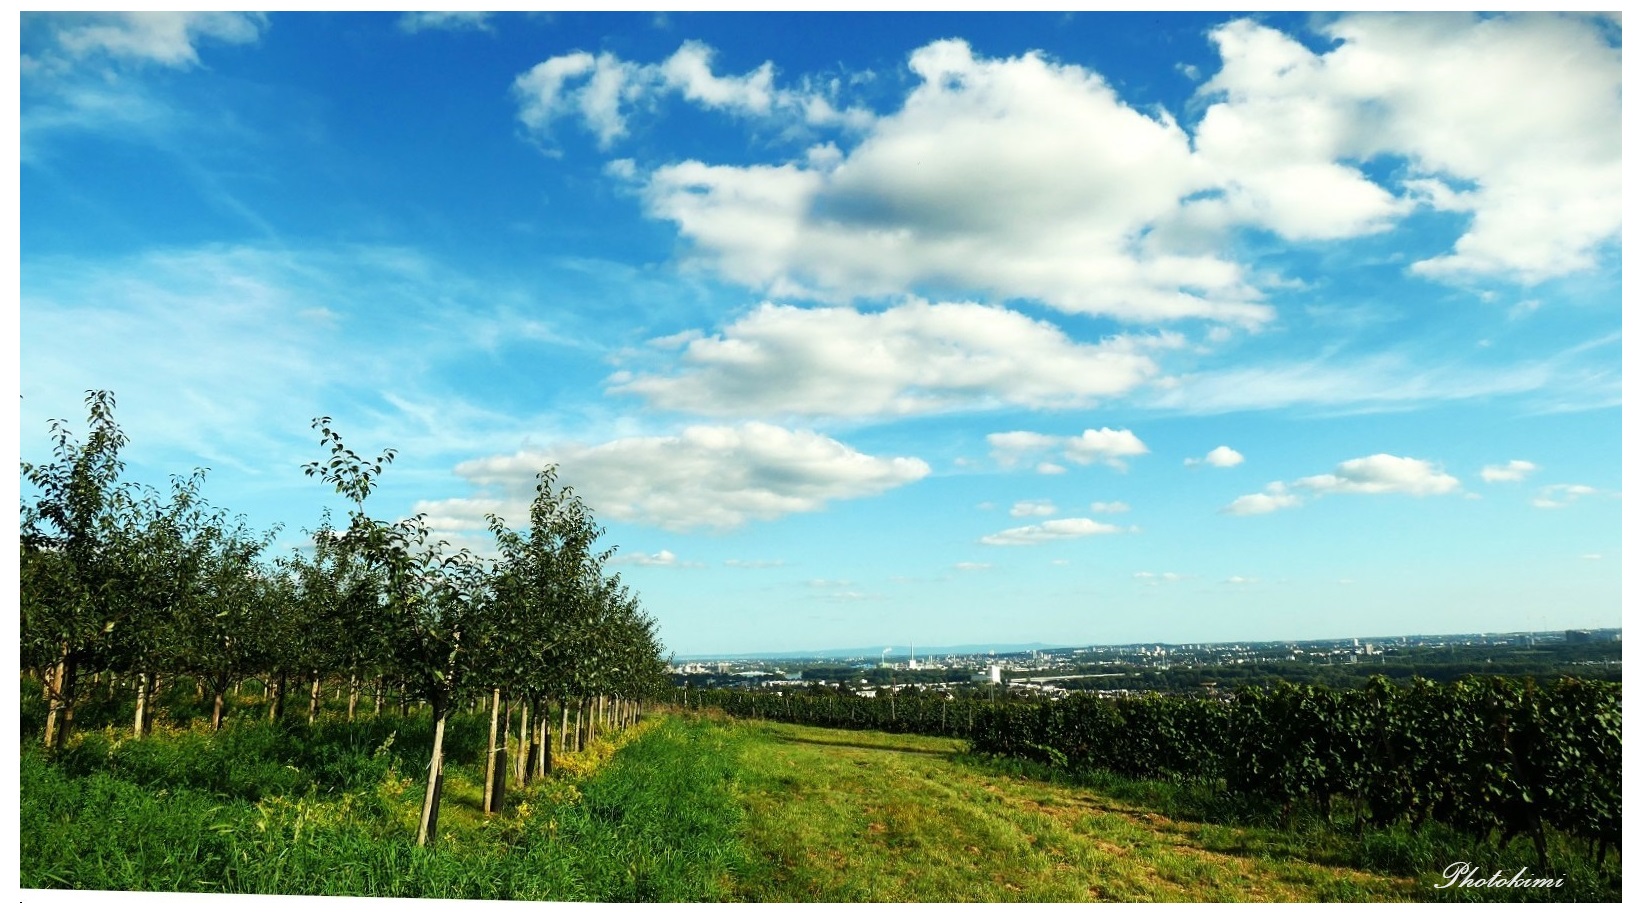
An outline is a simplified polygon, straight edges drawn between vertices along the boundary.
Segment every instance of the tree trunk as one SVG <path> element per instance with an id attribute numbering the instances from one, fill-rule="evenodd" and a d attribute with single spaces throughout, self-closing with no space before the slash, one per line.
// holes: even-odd
<path id="1" fill-rule="evenodd" d="M 508 696 L 501 709 L 501 731 L 496 753 L 493 758 L 494 786 L 493 806 L 496 813 L 504 812 L 509 776 L 509 746 L 512 716 L 513 700 Z"/>
<path id="2" fill-rule="evenodd" d="M 381 715 L 384 695 L 384 676 L 378 676 L 376 680 L 374 703 L 374 714 L 377 718 Z"/>
<path id="3" fill-rule="evenodd" d="M 133 737 L 137 739 L 141 738 L 147 729 L 148 705 L 150 686 L 150 680 L 147 672 L 140 672 L 137 678 L 136 702 L 133 723 Z"/>
<path id="4" fill-rule="evenodd" d="M 220 731 L 222 726 L 225 700 L 225 688 L 223 689 L 216 689 L 213 702 L 212 721 L 212 731 Z"/>
<path id="5" fill-rule="evenodd" d="M 492 702 L 485 770 L 485 781 L 482 806 L 484 814 L 493 814 L 495 810 L 495 781 L 496 777 L 497 735 L 499 731 L 499 718 L 501 702 L 501 692 L 499 688 L 495 688 L 492 693 Z"/>
<path id="6" fill-rule="evenodd" d="M 534 765 L 534 775 L 540 778 L 550 772 L 551 749 L 549 723 L 549 701 L 542 698 L 536 701 L 537 736 L 535 740 L 535 752 L 531 760 Z"/>
<path id="7" fill-rule="evenodd" d="M 356 720 L 356 710 L 359 696 L 358 679 L 356 672 L 353 672 L 349 677 L 348 687 L 347 720 L 350 724 Z"/>
<path id="8" fill-rule="evenodd" d="M 69 647 L 66 640 L 61 643 L 59 658 L 53 665 L 45 685 L 48 702 L 48 710 L 44 738 L 46 748 L 55 751 L 63 745 L 66 736 L 69 675 Z"/>
<path id="9" fill-rule="evenodd" d="M 561 714 L 561 723 L 559 729 L 559 753 L 566 753 L 568 749 L 567 746 L 567 741 L 569 730 L 569 706 L 566 698 L 560 700 Z"/>
<path id="10" fill-rule="evenodd" d="M 435 841 L 439 802 L 441 795 L 443 748 L 447 708 L 434 703 L 435 718 L 434 737 L 428 771 L 427 785 L 416 842 L 417 846 L 425 846 Z"/>
<path id="11" fill-rule="evenodd" d="M 315 724 L 318 718 L 319 708 L 322 693 L 321 688 L 321 680 L 319 672 L 315 670 L 312 674 L 308 720 L 310 726 Z"/>
<path id="12" fill-rule="evenodd" d="M 521 704 L 519 724 L 519 742 L 516 760 L 514 764 L 513 781 L 516 787 L 521 788 L 526 784 L 527 776 L 531 769 L 534 746 L 532 742 L 532 731 L 530 727 L 530 701 L 524 700 Z"/>

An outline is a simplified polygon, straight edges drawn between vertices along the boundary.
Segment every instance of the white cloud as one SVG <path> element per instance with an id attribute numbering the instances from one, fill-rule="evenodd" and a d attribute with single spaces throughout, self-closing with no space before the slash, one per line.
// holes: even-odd
<path id="1" fill-rule="evenodd" d="M 638 64 L 606 52 L 594 56 L 580 50 L 543 60 L 514 80 L 513 93 L 519 104 L 519 118 L 536 136 L 549 137 L 553 122 L 577 112 L 605 149 L 628 133 L 628 115 L 636 108 L 652 109 L 656 99 L 673 93 L 702 108 L 750 118 L 776 117 L 793 124 L 861 129 L 874 118 L 866 109 L 838 107 L 839 80 L 804 84 L 798 89 L 777 88 L 771 61 L 743 75 L 719 75 L 712 70 L 713 49 L 699 41 L 684 42 L 669 58 L 659 64 Z"/>
<path id="2" fill-rule="evenodd" d="M 79 61 L 98 59 L 182 68 L 200 64 L 197 46 L 205 40 L 234 44 L 256 43 L 268 22 L 264 13 L 194 12 L 125 12 L 64 15 L 56 14 L 30 17 L 30 23 L 51 23 L 51 48 L 24 58 L 24 72 L 59 71 Z"/>
<path id="3" fill-rule="evenodd" d="M 1480 476 L 1483 481 L 1491 483 L 1502 482 L 1516 482 L 1522 480 L 1539 468 L 1536 464 L 1523 460 L 1511 460 L 1504 465 L 1485 466 L 1481 469 Z"/>
<path id="4" fill-rule="evenodd" d="M 572 111 L 577 111 L 596 135 L 601 145 L 606 148 L 627 132 L 621 102 L 641 91 L 632 68 L 608 53 L 594 56 L 581 50 L 544 61 L 516 79 L 513 89 L 520 101 L 519 118 L 535 133 L 545 135 L 552 121 Z M 585 76 L 585 84 L 576 92 L 565 91 L 565 86 Z"/>
<path id="5" fill-rule="evenodd" d="M 1316 54 L 1292 38 L 1249 20 L 1234 21 L 1211 32 L 1224 60 L 1221 71 L 1200 89 L 1204 96 L 1224 96 L 1202 117 L 1195 144 L 1227 193 L 1199 203 L 1196 215 L 1266 226 L 1292 239 L 1347 237 L 1381 230 L 1417 206 L 1471 216 L 1452 252 L 1418 262 L 1413 270 L 1438 279 L 1497 276 L 1531 282 L 1589 267 L 1600 244 L 1617 239 L 1621 223 L 1621 51 L 1590 18 L 1552 15 L 1365 15 L 1340 16 L 1319 28 L 1336 46 Z M 1397 188 L 1371 180 L 1356 163 L 1398 156 L 1408 161 Z"/>
<path id="6" fill-rule="evenodd" d="M 402 13 L 397 23 L 401 30 L 411 33 L 440 30 L 453 31 L 470 30 L 487 31 L 491 30 L 489 19 L 492 13 L 479 11 L 419 11 Z"/>
<path id="7" fill-rule="evenodd" d="M 714 166 L 693 160 L 653 170 L 642 190 L 651 214 L 675 222 L 699 258 L 736 282 L 777 295 L 801 293 L 833 301 L 901 293 L 920 287 L 961 287 L 1001 300 L 1027 297 L 1070 312 L 1106 314 L 1139 322 L 1195 316 L 1255 325 L 1273 316 L 1238 265 L 1211 254 L 1168 249 L 1143 234 L 1174 213 L 1180 199 L 1209 185 L 1182 129 L 1164 112 L 1150 116 L 1123 103 L 1097 73 L 1032 54 L 1006 59 L 981 59 L 961 40 L 929 43 L 911 54 L 909 68 L 921 81 L 897 112 L 877 120 L 849 151 L 779 166 Z"/>
<path id="8" fill-rule="evenodd" d="M 1105 428 L 1088 429 L 1076 436 L 1056 436 L 1027 431 L 998 432 L 987 435 L 986 440 L 990 444 L 992 457 L 1001 467 L 1011 467 L 1040 455 L 1054 452 L 1069 461 L 1082 465 L 1101 463 L 1117 469 L 1125 469 L 1125 458 L 1149 453 L 1145 444 L 1130 430 Z M 1058 474 L 1065 470 L 1055 464 L 1042 462 L 1036 470 L 1048 474 Z"/>
<path id="9" fill-rule="evenodd" d="M 1415 496 L 1444 495 L 1460 491 L 1460 481 L 1428 461 L 1384 453 L 1341 462 L 1334 472 L 1302 478 L 1290 483 L 1274 482 L 1266 486 L 1264 492 L 1244 495 L 1236 499 L 1220 511 L 1234 515 L 1257 515 L 1304 504 L 1302 496 L 1290 488 L 1300 488 L 1316 497 L 1328 494 L 1405 494 Z"/>
<path id="10" fill-rule="evenodd" d="M 1260 582 L 1258 578 L 1235 575 L 1224 580 L 1223 582 L 1230 585 L 1253 585 Z"/>
<path id="11" fill-rule="evenodd" d="M 1179 582 L 1184 579 L 1183 575 L 1173 572 L 1160 572 L 1140 571 L 1133 574 L 1133 578 L 1147 585 L 1156 585 Z"/>
<path id="12" fill-rule="evenodd" d="M 1116 468 L 1124 468 L 1123 458 L 1149 453 L 1146 446 L 1129 430 L 1115 430 L 1106 427 L 1097 430 L 1087 429 L 1080 436 L 1069 438 L 1064 442 L 1064 455 L 1069 460 L 1083 465 L 1101 462 Z"/>
<path id="13" fill-rule="evenodd" d="M 1499 365 L 1450 363 L 1447 352 L 1393 351 L 1344 359 L 1331 353 L 1301 361 L 1266 361 L 1253 365 L 1167 377 L 1168 383 L 1150 383 L 1153 395 L 1139 397 L 1146 406 L 1198 414 L 1310 406 L 1354 412 L 1404 410 L 1428 403 L 1467 401 L 1505 396 L 1528 396 L 1553 406 L 1575 408 L 1618 406 L 1622 398 L 1618 360 L 1587 357 L 1597 348 L 1616 350 L 1621 335 L 1615 333 L 1576 344 L 1543 358 Z"/>
<path id="14" fill-rule="evenodd" d="M 1130 511 L 1130 505 L 1120 501 L 1114 501 L 1112 502 L 1094 502 L 1090 504 L 1090 508 L 1093 513 L 1122 513 Z"/>
<path id="15" fill-rule="evenodd" d="M 752 422 L 737 426 L 693 426 L 675 436 L 623 438 L 595 446 L 567 445 L 549 450 L 473 460 L 457 466 L 456 473 L 481 487 L 502 492 L 518 517 L 526 514 L 526 505 L 532 498 L 535 473 L 548 464 L 558 464 L 560 482 L 574 487 L 600 516 L 674 530 L 735 528 L 751 520 L 770 520 L 784 515 L 821 510 L 831 501 L 876 495 L 924 477 L 931 470 L 918 459 L 872 457 L 818 433 Z M 438 517 L 469 512 L 468 501 L 456 499 L 420 507 Z"/>
<path id="16" fill-rule="evenodd" d="M 980 543 L 997 546 L 1034 545 L 1054 541 L 1078 538 L 1095 535 L 1118 533 L 1124 530 L 1117 526 L 1101 523 L 1088 518 L 1067 518 L 1055 520 L 1048 520 L 1040 524 L 1009 529 L 982 538 Z"/>
<path id="17" fill-rule="evenodd" d="M 992 568 L 993 564 L 982 562 L 958 562 L 953 566 L 957 570 L 965 572 L 986 570 Z"/>
<path id="18" fill-rule="evenodd" d="M 1608 492 L 1583 484 L 1556 484 L 1543 487 L 1531 505 L 1545 509 L 1553 509 L 1565 507 L 1585 497 L 1598 496 L 1619 497 L 1619 492 Z"/>
<path id="19" fill-rule="evenodd" d="M 932 303 L 914 300 L 874 314 L 847 308 L 809 309 L 765 303 L 714 336 L 681 339 L 680 366 L 670 374 L 617 374 L 610 378 L 610 391 L 640 395 L 657 407 L 714 415 L 767 415 L 888 416 L 1013 405 L 1033 407 L 1088 406 L 1101 397 L 1124 394 L 1158 372 L 1146 350 L 1171 343 L 1163 337 L 1115 336 L 1090 345 L 1074 342 L 1057 328 L 1006 309 L 967 303 Z"/>
<path id="20" fill-rule="evenodd" d="M 1311 476 L 1297 480 L 1291 484 L 1320 494 L 1333 493 L 1366 494 L 1398 493 L 1419 496 L 1449 494 L 1459 489 L 1460 481 L 1425 460 L 1381 454 L 1344 461 L 1333 473 Z"/>
<path id="21" fill-rule="evenodd" d="M 1184 460 L 1185 466 L 1192 466 L 1202 464 L 1223 468 L 1236 466 L 1242 463 L 1244 458 L 1240 453 L 1225 445 L 1214 448 L 1203 457 L 1197 458 L 1189 457 Z"/>
<path id="22" fill-rule="evenodd" d="M 1056 507 L 1048 500 L 1032 500 L 1030 501 L 1021 501 L 1014 504 L 1009 512 L 1012 517 L 1038 516 L 1048 516 L 1056 513 Z"/>
<path id="23" fill-rule="evenodd" d="M 1300 506 L 1303 502 L 1300 497 L 1285 490 L 1282 484 L 1277 482 L 1269 486 L 1267 492 L 1242 495 L 1223 508 L 1222 512 L 1234 515 L 1254 515 L 1267 513 L 1282 509 Z"/>
<path id="24" fill-rule="evenodd" d="M 991 447 L 991 456 L 1002 466 L 1013 466 L 1023 459 L 1057 446 L 1063 438 L 1029 431 L 1013 431 L 988 434 L 986 438 Z"/>
<path id="25" fill-rule="evenodd" d="M 1042 462 L 1036 468 L 1037 473 L 1045 475 L 1057 475 L 1064 474 L 1068 471 L 1063 466 L 1048 462 Z"/>
<path id="26" fill-rule="evenodd" d="M 616 554 L 609 562 L 613 564 L 628 564 L 638 566 L 684 568 L 701 568 L 703 564 L 696 562 L 680 561 L 673 552 L 663 549 L 653 555 L 642 552 L 634 552 L 627 554 Z"/>

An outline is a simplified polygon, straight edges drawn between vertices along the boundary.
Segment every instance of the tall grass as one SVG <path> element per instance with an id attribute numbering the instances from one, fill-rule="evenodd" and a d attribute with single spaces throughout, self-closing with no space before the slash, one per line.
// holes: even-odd
<path id="1" fill-rule="evenodd" d="M 591 775 L 552 777 L 513 793 L 510 813 L 487 818 L 462 804 L 481 778 L 482 719 L 452 733 L 452 761 L 445 787 L 446 825 L 437 846 L 429 850 L 412 845 L 425 733 L 401 719 L 387 718 L 346 725 L 239 723 L 215 734 L 200 730 L 162 732 L 136 742 L 105 733 L 86 734 L 54 761 L 25 746 L 21 763 L 20 860 L 22 887 L 473 899 L 679 901 L 728 898 L 739 853 L 737 832 L 743 819 L 731 791 L 736 750 L 732 733 L 705 724 L 668 721 L 649 725 Z"/>

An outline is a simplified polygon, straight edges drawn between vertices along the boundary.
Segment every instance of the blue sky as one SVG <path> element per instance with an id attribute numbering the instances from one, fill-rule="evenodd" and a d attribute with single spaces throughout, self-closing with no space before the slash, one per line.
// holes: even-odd
<path id="1" fill-rule="evenodd" d="M 399 450 L 371 506 L 385 516 L 422 512 L 452 542 L 484 550 L 484 513 L 524 523 L 535 472 L 551 462 L 597 511 L 625 575 L 678 654 L 798 650 L 892 643 L 1209 641 L 1606 626 L 1621 621 L 1621 27 L 1617 17 L 1428 15 L 278 14 L 27 14 L 21 18 L 20 456 L 47 459 L 49 418 L 82 422 L 85 389 L 114 389 L 132 477 L 152 484 L 208 466 L 207 496 L 295 548 L 337 498 L 299 470 L 321 452 L 310 420 L 324 414 L 359 451 Z"/>

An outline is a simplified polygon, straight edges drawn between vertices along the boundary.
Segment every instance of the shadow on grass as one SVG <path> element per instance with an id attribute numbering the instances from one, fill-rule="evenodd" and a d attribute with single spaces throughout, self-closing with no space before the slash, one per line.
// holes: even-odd
<path id="1" fill-rule="evenodd" d="M 900 746 L 876 744 L 845 740 L 832 740 L 798 737 L 781 733 L 772 733 L 770 738 L 782 743 L 806 744 L 826 747 L 849 748 L 898 753 L 906 753 L 952 757 L 959 751 L 953 748 L 939 748 Z"/>

